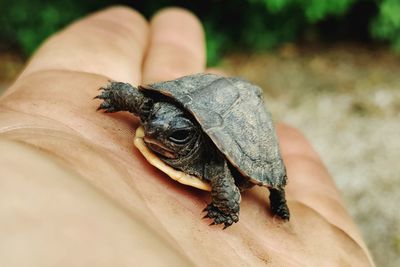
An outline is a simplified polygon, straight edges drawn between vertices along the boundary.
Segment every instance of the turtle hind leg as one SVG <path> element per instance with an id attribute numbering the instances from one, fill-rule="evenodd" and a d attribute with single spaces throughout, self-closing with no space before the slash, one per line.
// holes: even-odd
<path id="1" fill-rule="evenodd" d="M 284 220 L 289 220 L 290 216 L 289 208 L 288 208 L 285 197 L 285 192 L 283 188 L 271 188 L 269 189 L 270 193 L 270 197 L 269 195 L 270 203 L 270 207 L 271 211 L 273 214 L 278 216 Z"/>

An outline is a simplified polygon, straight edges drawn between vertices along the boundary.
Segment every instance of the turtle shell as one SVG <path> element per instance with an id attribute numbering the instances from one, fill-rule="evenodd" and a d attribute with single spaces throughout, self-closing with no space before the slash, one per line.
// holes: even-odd
<path id="1" fill-rule="evenodd" d="M 169 99 L 177 103 L 191 113 L 205 132 L 233 166 L 245 177 L 255 184 L 272 187 L 278 187 L 286 185 L 286 171 L 281 157 L 278 143 L 270 113 L 266 109 L 260 88 L 242 79 L 234 77 L 223 77 L 212 74 L 196 74 L 169 81 L 156 83 L 138 87 L 144 93 L 154 98 L 160 97 Z"/>

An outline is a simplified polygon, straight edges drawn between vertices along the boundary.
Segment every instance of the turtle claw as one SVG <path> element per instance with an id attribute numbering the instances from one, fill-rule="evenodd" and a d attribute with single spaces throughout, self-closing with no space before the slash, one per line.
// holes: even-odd
<path id="1" fill-rule="evenodd" d="M 290 217 L 289 209 L 288 208 L 286 203 L 284 203 L 277 207 L 271 207 L 272 213 L 280 218 L 285 221 L 289 221 Z"/>
<path id="2" fill-rule="evenodd" d="M 111 90 L 108 85 L 107 87 L 101 87 L 98 89 L 102 91 L 101 94 L 98 95 L 93 98 L 94 99 L 100 99 L 105 101 L 101 103 L 97 109 L 97 111 L 100 110 L 104 110 L 105 113 L 110 113 L 118 111 L 119 110 L 116 110 L 112 103 L 113 103 L 113 99 L 111 96 L 110 90 Z"/>
<path id="3" fill-rule="evenodd" d="M 239 218 L 238 213 L 233 212 L 229 214 L 227 214 L 221 211 L 211 203 L 203 210 L 208 213 L 202 218 L 208 218 L 213 219 L 213 221 L 210 225 L 224 224 L 223 230 L 230 226 L 234 223 L 238 222 Z"/>
<path id="4" fill-rule="evenodd" d="M 103 102 L 103 104 L 102 102 L 98 108 L 99 109 L 103 109 L 107 110 L 112 106 L 106 101 Z"/>
<path id="5" fill-rule="evenodd" d="M 104 91 L 99 95 L 96 96 L 92 99 L 100 99 L 107 100 L 109 97 L 110 93 L 108 91 Z"/>

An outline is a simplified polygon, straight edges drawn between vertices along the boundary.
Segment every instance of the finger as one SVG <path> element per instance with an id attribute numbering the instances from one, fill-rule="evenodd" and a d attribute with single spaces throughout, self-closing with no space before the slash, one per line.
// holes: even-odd
<path id="1" fill-rule="evenodd" d="M 311 208 L 320 214 L 332 224 L 341 229 L 361 246 L 368 256 L 368 250 L 357 228 L 345 207 L 343 203 L 339 192 L 334 182 L 317 154 L 305 137 L 296 129 L 280 123 L 277 127 L 277 131 L 280 142 L 282 153 L 284 159 L 288 174 L 287 199 L 293 201 L 300 202 Z"/>
<path id="2" fill-rule="evenodd" d="M 92 14 L 85 18 L 74 23 L 65 29 L 49 38 L 40 48 L 35 54 L 26 68 L 21 77 L 40 71 L 47 70 L 64 70 L 86 72 L 103 75 L 112 79 L 129 82 L 136 84 L 140 78 L 140 69 L 148 37 L 148 25 L 144 18 L 138 13 L 130 8 L 122 7 L 114 7 Z"/>
<path id="3" fill-rule="evenodd" d="M 204 71 L 205 65 L 205 58 L 204 35 L 202 27 L 197 18 L 189 12 L 182 9 L 174 8 L 168 8 L 155 15 L 151 22 L 150 46 L 143 66 L 143 83 L 149 83 L 164 80 L 169 80 L 190 74 Z"/>

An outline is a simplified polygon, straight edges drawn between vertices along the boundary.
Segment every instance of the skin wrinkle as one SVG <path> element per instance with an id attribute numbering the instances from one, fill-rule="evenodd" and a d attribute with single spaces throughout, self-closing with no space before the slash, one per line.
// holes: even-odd
<path id="1" fill-rule="evenodd" d="M 237 255 L 237 257 L 242 259 L 242 262 L 246 262 L 246 258 L 243 257 L 243 255 L 242 257 L 240 253 L 238 253 L 236 248 L 234 248 L 236 247 L 232 245 L 231 242 L 228 242 L 229 246 L 230 246 L 230 250 L 235 252 L 235 255 Z"/>
<path id="2" fill-rule="evenodd" d="M 249 245 L 250 243 L 249 248 L 255 257 L 259 258 L 259 256 L 260 252 L 256 252 L 254 248 L 253 249 L 254 241 L 254 240 L 258 240 L 258 244 L 264 244 L 266 243 L 261 241 L 263 241 L 259 233 L 255 233 L 254 230 L 245 224 L 242 226 L 245 228 L 247 233 L 252 233 L 252 240 L 250 240 Z M 270 245 L 270 243 L 267 243 L 268 247 L 264 249 L 268 249 L 276 253 L 278 255 L 282 255 L 280 258 L 285 260 L 286 262 L 288 259 L 287 254 L 286 254 L 279 249 L 277 249 L 273 246 Z M 292 266 L 304 266 L 298 260 L 292 259 L 293 260 L 288 262 L 295 263 L 297 264 L 295 265 L 293 264 Z M 270 258 L 269 254 L 268 257 L 273 265 L 274 261 Z M 243 239 L 249 241 L 248 239 L 248 235 Z"/>
<path id="3" fill-rule="evenodd" d="M 5 127 L 0 128 L 0 134 L 5 134 L 14 131 L 16 131 L 24 129 L 39 129 L 44 130 L 42 129 L 48 130 L 55 130 L 55 128 L 53 129 L 49 129 L 49 127 L 48 126 L 44 127 L 41 127 L 34 124 L 16 124 L 16 125 Z"/>
<path id="4" fill-rule="evenodd" d="M 47 120 L 50 120 L 64 127 L 69 130 L 73 131 L 74 133 L 78 134 L 78 132 L 74 129 L 70 127 L 66 124 L 47 116 L 44 116 L 40 114 L 33 114 L 14 109 L 9 106 L 3 104 L 1 105 L 0 106 L 0 110 L 2 109 L 30 116 L 35 117 L 35 116 L 43 118 Z M 5 127 L 0 128 L 0 133 L 5 133 L 16 130 L 27 129 L 36 129 L 56 130 L 59 128 L 49 129 L 49 127 L 48 126 L 44 127 L 39 127 L 41 126 L 33 124 L 28 124 L 24 124 L 16 125 Z"/>
<path id="5" fill-rule="evenodd" d="M 24 140 L 12 138 L 5 136 L 6 139 L 9 139 L 16 142 L 33 148 L 38 149 L 46 154 L 51 158 L 55 160 L 59 164 L 63 164 L 65 168 L 73 172 L 74 172 L 69 166 L 71 165 L 72 161 L 70 161 L 68 157 L 65 157 L 60 154 L 55 153 L 51 150 L 48 149 L 44 146 L 35 144 L 30 142 L 26 140 Z M 108 197 L 113 201 L 111 202 L 122 204 L 118 200 L 112 197 L 104 191 L 104 189 L 99 187 L 95 187 L 95 189 Z M 81 179 L 84 181 L 89 185 L 93 185 L 86 179 Z M 46 136 L 53 137 L 58 136 L 56 135 L 51 135 L 47 134 Z M 131 212 L 127 209 L 127 213 L 131 214 Z M 114 154 L 115 152 L 111 151 L 107 151 Z M 82 173 L 77 172 L 77 174 L 82 175 Z M 111 165 L 109 165 L 114 168 L 116 167 Z M 140 191 L 136 189 L 137 191 L 135 192 L 140 192 Z M 72 141 L 75 138 L 71 138 Z M 105 153 L 103 154 L 108 154 L 109 156 L 109 153 Z M 123 208 L 126 205 L 122 205 Z"/>
<path id="6" fill-rule="evenodd" d="M 252 256 L 256 257 L 264 263 L 266 263 L 266 260 L 264 255 L 259 255 L 262 254 L 258 252 L 253 249 L 254 242 L 253 241 L 247 242 L 251 233 L 252 233 L 253 239 L 256 239 L 257 241 L 259 235 L 253 233 L 255 232 L 245 224 L 244 223 L 242 227 L 246 229 L 248 234 L 246 236 L 242 236 L 243 240 L 241 244 L 243 245 L 247 245 L 248 246 Z M 242 262 L 246 262 L 246 258 L 242 257 L 240 253 L 239 253 L 236 251 L 242 248 L 239 248 L 235 249 L 235 247 L 228 239 L 228 242 L 232 250 L 234 250 L 236 255 L 245 260 Z M 267 255 L 268 259 L 267 263 L 270 263 L 270 259 L 269 255 Z"/>
<path id="7" fill-rule="evenodd" d="M 58 69 L 56 68 L 52 68 L 48 69 L 44 68 L 39 70 L 28 73 L 25 75 L 22 76 L 24 77 L 19 76 L 18 79 L 14 81 L 6 91 L 5 93 L 0 96 L 0 106 L 3 105 L 3 99 L 6 99 L 17 91 L 18 91 L 20 86 L 25 84 L 29 84 L 29 79 L 33 79 L 38 76 L 46 76 L 54 74 L 54 75 L 59 74 L 76 74 L 84 76 L 89 75 L 96 77 L 100 79 L 110 80 L 112 79 L 108 77 L 101 74 L 91 72 L 87 71 L 75 70 L 71 70 L 63 68 Z M 93 97 L 97 95 L 95 91 L 93 93 Z"/>

